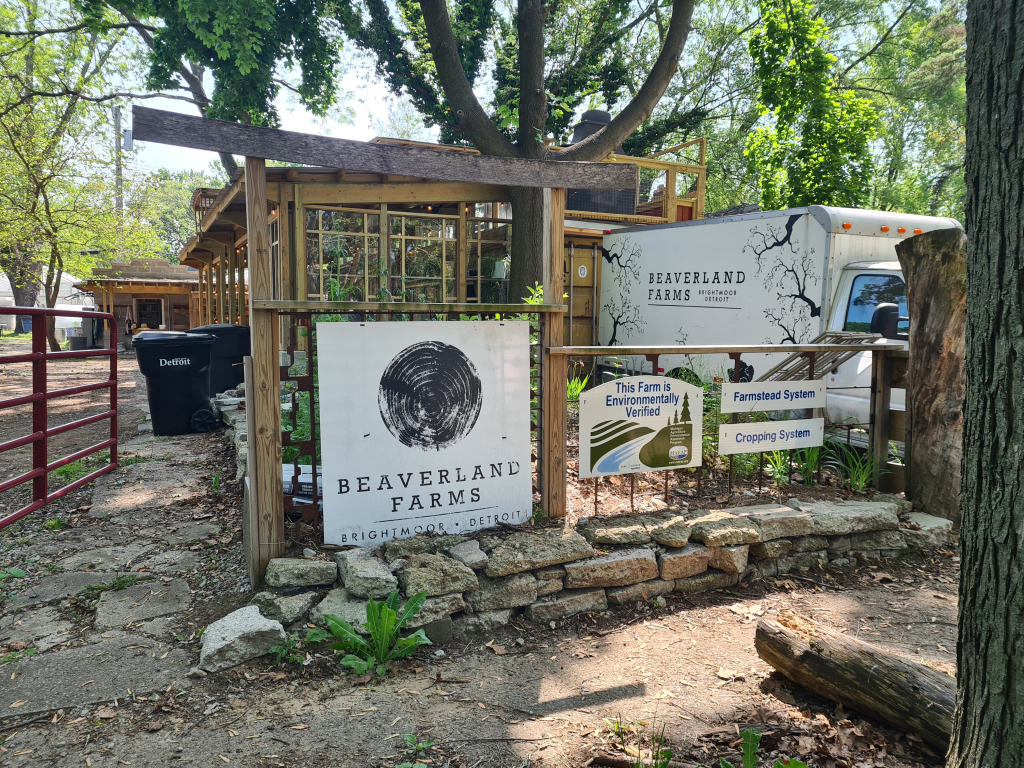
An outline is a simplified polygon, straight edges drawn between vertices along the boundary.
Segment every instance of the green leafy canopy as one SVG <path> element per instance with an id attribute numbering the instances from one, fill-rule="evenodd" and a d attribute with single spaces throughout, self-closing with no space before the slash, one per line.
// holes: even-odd
<path id="1" fill-rule="evenodd" d="M 751 37 L 749 46 L 760 91 L 761 125 L 748 137 L 746 151 L 751 169 L 759 178 L 762 208 L 777 209 L 815 204 L 855 207 L 867 196 L 871 175 L 870 141 L 875 132 L 876 117 L 869 101 L 839 87 L 834 69 L 837 58 L 826 49 L 828 38 L 825 22 L 815 14 L 813 5 L 806 0 L 762 0 L 761 4 L 762 28 Z"/>

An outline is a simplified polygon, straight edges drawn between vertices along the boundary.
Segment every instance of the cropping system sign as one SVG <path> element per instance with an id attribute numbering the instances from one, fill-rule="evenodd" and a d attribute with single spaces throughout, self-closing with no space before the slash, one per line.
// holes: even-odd
<path id="1" fill-rule="evenodd" d="M 320 405 L 325 541 L 336 545 L 363 544 L 409 537 L 421 532 L 462 533 L 502 523 L 522 523 L 532 516 L 530 426 L 529 327 L 527 322 L 425 322 L 317 323 L 317 367 Z"/>
<path id="2" fill-rule="evenodd" d="M 756 452 L 808 448 L 822 445 L 824 436 L 824 420 L 819 418 L 796 420 L 760 421 L 722 424 L 719 428 L 719 455 L 729 455 Z M 824 381 L 811 381 L 758 382 L 746 383 L 726 383 L 722 385 L 721 413 L 747 413 L 825 408 L 826 392 Z"/>
<path id="3" fill-rule="evenodd" d="M 580 439 L 579 478 L 701 466 L 703 389 L 671 378 L 652 376 L 636 376 L 617 379 L 585 392 L 580 398 Z"/>

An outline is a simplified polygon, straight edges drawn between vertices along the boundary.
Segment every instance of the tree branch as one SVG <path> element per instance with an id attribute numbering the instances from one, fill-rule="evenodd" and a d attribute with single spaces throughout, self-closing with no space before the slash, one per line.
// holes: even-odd
<path id="1" fill-rule="evenodd" d="M 437 74 L 459 126 L 478 149 L 485 154 L 503 157 L 512 157 L 517 154 L 512 144 L 491 121 L 480 104 L 465 73 L 451 26 L 446 3 L 442 0 L 420 0 L 429 43 Z"/>
<path id="2" fill-rule="evenodd" d="M 618 146 L 642 123 L 649 118 L 675 74 L 682 51 L 688 35 L 695 0 L 674 0 L 672 16 L 662 49 L 648 76 L 635 96 L 617 116 L 604 128 L 581 142 L 558 153 L 560 160 L 602 160 Z"/>
<path id="3" fill-rule="evenodd" d="M 27 37 L 36 38 L 53 34 L 66 34 L 81 31 L 90 28 L 88 24 L 83 23 L 62 28 L 51 28 L 39 30 L 4 30 L 0 29 L 0 37 Z M 103 30 L 125 29 L 136 28 L 134 24 L 130 23 L 128 24 L 118 24 L 104 25 Z M 146 25 L 142 25 L 144 29 L 153 33 L 157 28 Z"/>
<path id="4" fill-rule="evenodd" d="M 887 40 L 902 20 L 907 14 L 917 3 L 912 1 L 899 15 L 893 23 L 877 42 L 874 46 L 857 59 L 843 71 L 841 77 L 845 78 L 847 74 L 857 66 L 876 52 Z"/>

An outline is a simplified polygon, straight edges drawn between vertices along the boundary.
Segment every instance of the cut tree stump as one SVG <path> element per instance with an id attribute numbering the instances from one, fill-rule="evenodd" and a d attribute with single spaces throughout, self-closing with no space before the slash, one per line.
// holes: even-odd
<path id="1" fill-rule="evenodd" d="M 966 298 L 966 237 L 961 229 L 954 228 L 933 231 L 904 240 L 895 247 L 908 286 L 909 340 L 909 363 L 906 377 L 905 496 L 913 501 L 915 511 L 952 520 L 958 530 L 960 525 L 961 462 L 963 435 L 963 406 L 966 388 L 965 358 Z"/>
<path id="2" fill-rule="evenodd" d="M 762 619 L 756 628 L 755 647 L 759 657 L 791 680 L 816 693 L 860 712 L 877 718 L 901 730 L 918 735 L 929 745 L 945 752 L 949 744 L 956 693 L 956 680 L 930 668 L 898 657 L 878 647 L 827 628 L 799 614 L 783 609 L 776 620 Z"/>

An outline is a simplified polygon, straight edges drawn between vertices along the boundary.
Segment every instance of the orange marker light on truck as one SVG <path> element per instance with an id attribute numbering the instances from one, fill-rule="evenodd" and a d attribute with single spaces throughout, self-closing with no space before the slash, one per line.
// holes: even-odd
<path id="1" fill-rule="evenodd" d="M 890 230 L 889 226 L 884 225 L 881 227 L 881 231 L 885 233 L 886 233 Z"/>
<path id="2" fill-rule="evenodd" d="M 906 232 L 906 228 L 905 227 L 901 227 L 899 228 L 898 229 L 898 233 L 903 234 Z"/>
<path id="3" fill-rule="evenodd" d="M 841 226 L 845 229 L 850 229 L 852 226 L 852 224 L 848 222 L 846 222 Z"/>
<path id="4" fill-rule="evenodd" d="M 923 233 L 923 230 L 921 229 L 915 229 L 914 232 L 915 235 L 919 235 Z"/>

